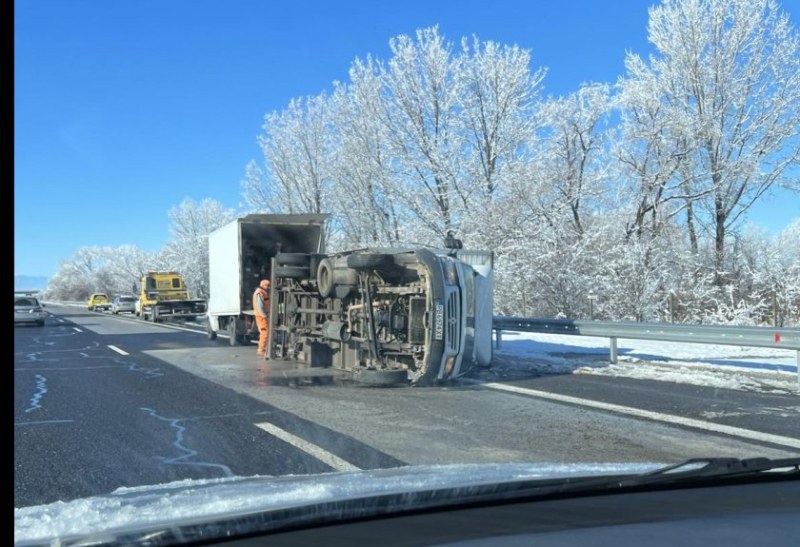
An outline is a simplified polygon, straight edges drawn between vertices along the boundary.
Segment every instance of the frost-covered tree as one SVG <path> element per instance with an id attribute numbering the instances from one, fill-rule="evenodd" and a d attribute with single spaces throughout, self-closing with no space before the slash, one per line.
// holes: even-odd
<path id="1" fill-rule="evenodd" d="M 102 274 L 106 254 L 100 246 L 88 246 L 79 248 L 72 257 L 61 261 L 57 273 L 50 281 L 48 287 L 48 297 L 66 300 L 83 300 L 87 299 L 92 292 L 109 292 L 112 288 L 108 283 L 107 277 Z"/>
<path id="2" fill-rule="evenodd" d="M 738 291 L 750 302 L 757 303 L 762 311 L 762 316 L 754 318 L 756 323 L 771 324 L 784 327 L 788 321 L 797 321 L 800 316 L 800 250 L 800 219 L 797 219 L 777 235 L 771 236 L 762 229 L 750 227 L 743 235 L 738 253 L 739 257 L 736 279 L 738 283 Z"/>
<path id="3" fill-rule="evenodd" d="M 516 46 L 507 46 L 473 37 L 472 42 L 462 38 L 462 47 L 455 66 L 459 100 L 458 130 L 461 135 L 461 149 L 464 157 L 461 184 L 467 199 L 459 233 L 468 245 L 490 248 L 506 244 L 510 225 L 517 216 L 513 197 L 515 186 L 520 182 L 532 182 L 528 168 L 533 157 L 540 122 L 539 113 L 541 85 L 547 71 L 541 68 L 531 72 L 531 53 Z"/>
<path id="4" fill-rule="evenodd" d="M 515 167 L 530 158 L 529 147 L 535 139 L 537 124 L 536 112 L 540 87 L 547 71 L 541 68 L 532 73 L 530 52 L 515 46 L 507 46 L 490 41 L 482 43 L 476 36 L 470 41 L 462 38 L 462 50 L 456 61 L 455 77 L 458 93 L 459 114 L 457 118 L 465 158 L 462 191 L 480 204 L 483 197 L 491 199 L 497 190 L 516 173 Z"/>
<path id="5" fill-rule="evenodd" d="M 133 245 L 124 245 L 117 248 L 109 250 L 106 254 L 104 268 L 108 273 L 113 282 L 111 293 L 127 293 L 136 292 L 134 289 L 145 272 L 152 267 L 154 253 L 149 253 Z"/>
<path id="6" fill-rule="evenodd" d="M 47 291 L 50 298 L 72 301 L 86 300 L 92 292 L 104 292 L 110 295 L 130 292 L 134 284 L 152 261 L 152 255 L 132 245 L 125 245 L 118 247 L 102 247 L 96 246 L 79 248 L 72 257 L 61 261 L 58 272 L 50 281 Z"/>
<path id="7" fill-rule="evenodd" d="M 647 61 L 632 53 L 626 59 L 627 81 L 644 83 L 642 91 L 651 94 L 651 102 L 662 106 L 669 121 L 670 136 L 674 141 L 687 144 L 685 158 L 692 191 L 705 197 L 693 201 L 693 218 L 709 229 L 714 245 L 714 265 L 717 285 L 724 282 L 726 238 L 752 204 L 775 184 L 785 183 L 797 187 L 799 182 L 784 179 L 788 168 L 797 164 L 800 154 L 800 37 L 773 0 L 666 0 L 650 9 L 648 36 L 656 51 Z"/>
<path id="8" fill-rule="evenodd" d="M 218 201 L 208 198 L 199 202 L 187 197 L 177 206 L 168 211 L 170 238 L 159 255 L 155 257 L 159 267 L 154 264 L 147 269 L 174 270 L 182 274 L 188 287 L 199 297 L 208 298 L 208 236 L 211 232 L 236 218 L 234 211 L 224 206 Z"/>
<path id="9" fill-rule="evenodd" d="M 608 85 L 595 84 L 582 86 L 577 92 L 561 98 L 549 100 L 542 108 L 543 125 L 546 129 L 542 150 L 537 165 L 537 182 L 549 190 L 541 204 L 542 214 L 551 215 L 551 223 L 568 222 L 575 234 L 581 236 L 585 233 L 584 214 L 591 214 L 593 201 L 605 190 L 604 183 L 608 178 L 610 164 L 607 151 L 607 128 L 604 122 L 611 108 L 610 90 Z"/>
<path id="10" fill-rule="evenodd" d="M 449 230 L 456 230 L 465 207 L 466 196 L 462 184 L 462 158 L 460 153 L 461 139 L 458 130 L 458 90 L 455 80 L 453 45 L 439 34 L 437 27 L 418 30 L 414 38 L 402 34 L 389 41 L 392 56 L 388 62 L 380 66 L 380 77 L 385 90 L 385 115 L 383 121 L 386 125 L 392 163 L 393 178 L 402 189 L 398 194 L 403 196 L 404 206 L 412 213 L 419 230 L 419 241 L 439 239 Z"/>
<path id="11" fill-rule="evenodd" d="M 326 212 L 329 195 L 330 168 L 333 154 L 328 128 L 328 98 L 323 94 L 318 96 L 292 100 L 285 111 L 271 113 L 266 116 L 263 128 L 264 132 L 258 139 L 267 167 L 262 169 L 252 162 L 248 167 L 244 188 L 244 198 L 252 209 L 260 211 L 291 213 L 319 213 Z"/>
<path id="12" fill-rule="evenodd" d="M 244 198 L 254 211 L 332 213 L 328 248 L 392 245 L 438 245 L 450 229 L 469 246 L 495 250 L 496 258 L 496 309 L 498 313 L 600 318 L 761 324 L 777 306 L 790 323 L 797 314 L 793 262 L 759 250 L 754 234 L 741 235 L 740 224 L 749 206 L 775 184 L 798 187 L 789 175 L 798 161 L 800 130 L 797 34 L 771 0 L 664 0 L 650 11 L 649 36 L 656 53 L 647 59 L 628 53 L 625 74 L 616 87 L 601 83 L 584 85 L 573 93 L 541 103 L 539 96 L 544 70 L 530 71 L 530 53 L 515 47 L 463 38 L 458 49 L 433 27 L 390 39 L 391 58 L 354 60 L 347 82 L 335 83 L 332 94 L 293 100 L 285 110 L 267 115 L 260 140 L 265 162 L 247 165 Z M 159 257 L 169 261 L 183 252 L 171 243 Z"/>
<path id="13" fill-rule="evenodd" d="M 334 189 L 330 194 L 330 201 L 337 214 L 332 226 L 341 230 L 340 246 L 370 246 L 393 245 L 402 239 L 403 210 L 397 186 L 391 176 L 391 157 L 388 147 L 387 125 L 381 121 L 384 116 L 385 108 L 383 101 L 382 85 L 375 63 L 370 57 L 363 61 L 356 59 L 350 69 L 350 83 L 337 85 L 330 102 L 331 111 L 330 116 L 338 151 L 332 168 Z"/>
<path id="14" fill-rule="evenodd" d="M 612 145 L 612 155 L 617 164 L 620 185 L 617 190 L 622 206 L 629 210 L 629 217 L 625 222 L 625 232 L 628 239 L 632 237 L 654 239 L 669 225 L 669 221 L 683 210 L 687 200 L 697 197 L 688 192 L 690 180 L 683 177 L 682 162 L 688 151 L 685 137 L 674 136 L 674 120 L 656 89 L 659 84 L 652 74 L 642 74 L 638 78 L 621 79 L 618 85 L 619 93 L 615 99 L 620 111 L 619 129 Z"/>

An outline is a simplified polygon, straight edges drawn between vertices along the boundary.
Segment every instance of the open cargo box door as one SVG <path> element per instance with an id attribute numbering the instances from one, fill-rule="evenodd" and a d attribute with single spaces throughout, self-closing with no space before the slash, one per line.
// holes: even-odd
<path id="1" fill-rule="evenodd" d="M 217 330 L 228 332 L 232 345 L 247 341 L 255 331 L 252 304 L 252 295 L 262 278 L 272 279 L 271 260 L 278 252 L 291 253 L 312 253 L 323 252 L 325 245 L 324 224 L 330 216 L 326 214 L 252 214 L 237 219 L 219 228 L 209 235 L 209 271 L 210 293 L 208 316 L 209 338 L 215 338 Z"/>

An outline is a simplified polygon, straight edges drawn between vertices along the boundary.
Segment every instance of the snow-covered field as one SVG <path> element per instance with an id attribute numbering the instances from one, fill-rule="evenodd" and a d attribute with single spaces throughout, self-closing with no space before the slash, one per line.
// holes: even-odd
<path id="1" fill-rule="evenodd" d="M 509 332 L 503 331 L 501 346 L 494 350 L 495 359 L 510 372 L 515 370 L 545 374 L 589 374 L 647 379 L 753 391 L 800 393 L 800 379 L 797 366 L 797 350 L 786 350 L 702 344 L 691 344 L 625 339 L 618 339 L 618 364 L 609 364 L 609 339 L 599 337 Z"/>

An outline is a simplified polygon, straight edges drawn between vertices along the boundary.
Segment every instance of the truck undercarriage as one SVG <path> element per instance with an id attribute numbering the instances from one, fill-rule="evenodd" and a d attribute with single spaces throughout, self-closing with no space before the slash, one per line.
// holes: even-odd
<path id="1" fill-rule="evenodd" d="M 450 291 L 442 268 L 449 263 L 454 277 L 456 264 L 451 258 L 438 256 L 427 250 L 409 251 L 390 252 L 356 252 L 330 255 L 279 254 L 274 257 L 271 316 L 272 346 L 277 358 L 289 359 L 312 366 L 328 366 L 352 372 L 358 381 L 375 384 L 410 383 L 424 385 L 446 378 L 452 373 L 460 347 L 459 325 L 461 298 L 455 278 Z"/>

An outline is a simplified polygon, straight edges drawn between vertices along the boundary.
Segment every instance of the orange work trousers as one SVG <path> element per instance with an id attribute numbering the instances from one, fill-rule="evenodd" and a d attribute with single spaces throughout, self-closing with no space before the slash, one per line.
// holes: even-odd
<path id="1" fill-rule="evenodd" d="M 269 324 L 267 318 L 256 315 L 255 317 L 259 332 L 258 355 L 261 356 L 265 356 L 268 340 L 268 332 Z"/>

